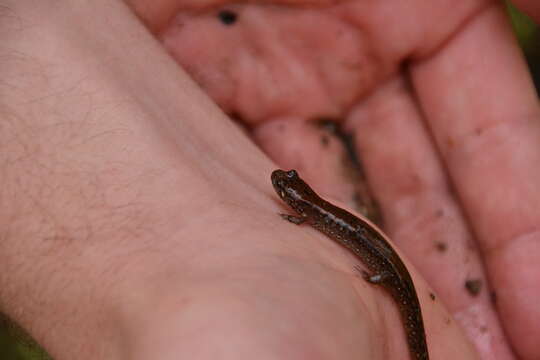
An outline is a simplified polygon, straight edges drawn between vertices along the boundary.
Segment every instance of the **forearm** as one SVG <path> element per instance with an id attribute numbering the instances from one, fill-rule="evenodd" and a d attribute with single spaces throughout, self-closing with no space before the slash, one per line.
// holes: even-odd
<path id="1" fill-rule="evenodd" d="M 121 3 L 106 1 L 79 2 L 33 1 L 14 1 L 7 4 L 0 17 L 2 32 L 0 68 L 0 106 L 1 130 L 0 175 L 2 179 L 0 213 L 0 309 L 26 328 L 55 355 L 65 358 L 80 358 L 83 353 L 94 359 L 98 348 L 102 358 L 112 358 L 118 353 L 119 333 L 118 308 L 126 307 L 127 296 L 143 282 L 137 272 L 146 265 L 156 272 L 164 270 L 158 256 L 180 227 L 185 204 L 205 190 L 204 186 L 192 186 L 201 156 L 193 151 L 179 151 L 180 146 L 210 152 L 210 144 L 195 135 L 204 131 L 200 119 L 203 115 L 209 122 L 220 122 L 220 114 L 161 51 L 159 46 Z M 209 194 L 199 205 L 212 200 Z M 162 247 L 151 245 L 161 241 Z"/>

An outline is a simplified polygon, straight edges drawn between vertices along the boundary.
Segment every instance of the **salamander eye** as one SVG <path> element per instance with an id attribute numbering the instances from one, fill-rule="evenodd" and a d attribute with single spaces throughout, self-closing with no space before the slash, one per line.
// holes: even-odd
<path id="1" fill-rule="evenodd" d="M 289 178 L 294 178 L 298 177 L 298 175 L 296 171 L 297 170 L 292 169 L 294 170 L 291 170 L 286 173 Z"/>

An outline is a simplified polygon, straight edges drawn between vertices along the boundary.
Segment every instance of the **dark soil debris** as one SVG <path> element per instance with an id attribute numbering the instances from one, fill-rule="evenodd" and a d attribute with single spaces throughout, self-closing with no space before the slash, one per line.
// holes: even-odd
<path id="1" fill-rule="evenodd" d="M 237 21 L 238 15 L 234 12 L 230 10 L 222 10 L 218 13 L 218 17 L 223 24 L 229 26 L 233 24 Z"/>
<path id="2" fill-rule="evenodd" d="M 474 297 L 478 296 L 481 291 L 482 287 L 482 280 L 478 279 L 468 279 L 470 280 L 466 280 L 465 285 L 466 290 L 468 291 L 470 295 Z"/>

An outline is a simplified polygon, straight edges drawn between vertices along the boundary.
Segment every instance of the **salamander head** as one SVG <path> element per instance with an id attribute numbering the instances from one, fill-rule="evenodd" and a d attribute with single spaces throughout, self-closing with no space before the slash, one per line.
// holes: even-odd
<path id="1" fill-rule="evenodd" d="M 305 211 L 306 207 L 310 202 L 312 200 L 318 197 L 313 191 L 299 176 L 295 170 L 285 171 L 280 169 L 273 171 L 271 178 L 273 186 L 276 192 L 280 197 L 283 200 L 296 211 L 301 214 Z"/>
<path id="2" fill-rule="evenodd" d="M 288 195 L 288 190 L 299 180 L 301 181 L 298 174 L 295 170 L 286 171 L 278 169 L 272 172 L 271 176 L 271 180 L 274 188 L 276 192 L 281 198 L 285 201 Z"/>

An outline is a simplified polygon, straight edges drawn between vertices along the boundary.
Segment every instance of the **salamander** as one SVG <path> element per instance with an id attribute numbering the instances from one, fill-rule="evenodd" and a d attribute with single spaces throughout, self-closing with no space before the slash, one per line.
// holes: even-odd
<path id="1" fill-rule="evenodd" d="M 391 296 L 396 303 L 402 318 L 409 350 L 412 360 L 429 360 L 425 330 L 419 300 L 411 276 L 399 256 L 378 230 L 367 222 L 340 208 L 326 201 L 317 195 L 306 182 L 301 179 L 295 170 L 286 171 L 278 169 L 272 172 L 271 179 L 273 186 L 279 197 L 287 203 L 298 215 L 279 214 L 284 219 L 298 225 L 305 223 L 310 225 L 349 250 L 359 259 L 370 272 L 357 268 L 368 282 L 382 286 Z"/>

